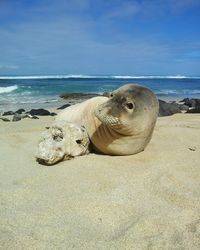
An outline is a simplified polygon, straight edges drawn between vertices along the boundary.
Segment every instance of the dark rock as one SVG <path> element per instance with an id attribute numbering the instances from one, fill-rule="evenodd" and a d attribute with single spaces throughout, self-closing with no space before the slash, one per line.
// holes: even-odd
<path id="1" fill-rule="evenodd" d="M 193 108 L 187 111 L 186 113 L 200 113 L 200 107 L 196 107 L 198 108 Z"/>
<path id="2" fill-rule="evenodd" d="M 200 113 L 200 99 L 192 99 L 186 98 L 182 100 L 183 103 L 189 107 L 191 108 L 187 110 L 187 113 Z"/>
<path id="3" fill-rule="evenodd" d="M 22 119 L 27 118 L 30 116 L 26 114 L 21 114 L 21 117 Z"/>
<path id="4" fill-rule="evenodd" d="M 200 109 L 200 99 L 194 99 L 195 101 L 195 109 Z"/>
<path id="5" fill-rule="evenodd" d="M 189 98 L 184 98 L 184 99 L 179 102 L 181 102 L 185 103 L 189 101 Z"/>
<path id="6" fill-rule="evenodd" d="M 194 146 L 189 147 L 187 148 L 192 151 L 196 151 L 196 147 Z"/>
<path id="7" fill-rule="evenodd" d="M 181 101 L 182 102 L 186 105 L 192 108 L 196 108 L 200 107 L 200 99 L 195 99 L 191 98 L 193 99 L 186 98 Z"/>
<path id="8" fill-rule="evenodd" d="M 9 122 L 11 121 L 7 118 L 0 117 L 1 120 L 5 122 Z"/>
<path id="9" fill-rule="evenodd" d="M 31 116 L 33 117 L 29 117 L 32 119 L 40 119 L 36 116 Z"/>
<path id="10" fill-rule="evenodd" d="M 66 108 L 72 105 L 68 104 L 64 104 L 64 105 L 58 108 L 57 109 L 57 110 L 61 110 Z"/>
<path id="11" fill-rule="evenodd" d="M 168 103 L 164 101 L 160 100 L 159 101 L 159 116 L 168 116 L 172 115 L 176 113 L 181 113 L 181 111 L 179 107 L 179 104 L 175 103 Z"/>
<path id="12" fill-rule="evenodd" d="M 21 114 L 26 111 L 23 109 L 19 109 L 14 113 Z"/>
<path id="13" fill-rule="evenodd" d="M 16 113 L 12 111 L 6 111 L 8 112 L 5 112 L 4 111 L 3 116 L 14 115 Z"/>
<path id="14" fill-rule="evenodd" d="M 21 120 L 22 118 L 20 114 L 15 114 L 13 117 L 12 121 L 14 122 L 17 121 Z"/>
<path id="15" fill-rule="evenodd" d="M 47 116 L 51 114 L 48 110 L 42 109 L 32 109 L 29 111 L 25 113 L 32 115 Z"/>
<path id="16" fill-rule="evenodd" d="M 57 114 L 58 113 L 52 112 L 51 111 L 50 116 L 56 116 Z"/>
<path id="17" fill-rule="evenodd" d="M 39 119 L 37 116 L 33 116 L 29 114 L 25 115 L 24 114 L 22 118 L 27 118 L 25 117 L 32 119 Z"/>
<path id="18" fill-rule="evenodd" d="M 88 99 L 94 97 L 99 96 L 98 94 L 94 94 L 88 93 L 87 94 L 83 93 L 63 93 L 65 94 L 61 94 L 60 97 L 64 99 L 77 99 L 75 100 L 80 99 Z"/>
<path id="19" fill-rule="evenodd" d="M 194 99 L 190 99 L 184 103 L 186 105 L 190 107 L 193 107 L 194 108 L 196 104 L 196 101 Z"/>
<path id="20" fill-rule="evenodd" d="M 178 105 L 180 110 L 183 111 L 188 111 L 189 110 L 189 106 L 188 106 L 184 104 L 180 104 Z"/>

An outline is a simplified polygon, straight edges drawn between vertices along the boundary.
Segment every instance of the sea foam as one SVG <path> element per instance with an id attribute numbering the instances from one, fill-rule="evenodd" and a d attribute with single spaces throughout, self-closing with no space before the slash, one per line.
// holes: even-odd
<path id="1" fill-rule="evenodd" d="M 200 94 L 200 90 L 196 89 L 192 90 L 194 89 L 180 89 L 182 90 L 178 89 L 180 90 L 172 89 L 166 89 L 162 90 L 163 89 L 154 92 L 158 95 L 163 95 L 161 96 L 166 95 L 189 95 Z"/>
<path id="2" fill-rule="evenodd" d="M 118 75 L 120 76 L 113 76 L 110 78 L 119 79 L 185 79 L 189 78 L 194 79 L 199 79 L 198 75 L 197 77 L 188 76 L 180 75 L 175 75 L 169 76 L 171 75 L 166 76 L 162 75 L 151 75 L 133 76 L 128 75 L 124 76 L 122 75 Z"/>
<path id="3" fill-rule="evenodd" d="M 17 85 L 13 85 L 13 86 L 4 87 L 0 87 L 0 94 L 7 93 L 14 91 L 19 88 L 18 87 Z"/>
<path id="4" fill-rule="evenodd" d="M 16 79 L 62 79 L 79 78 L 99 78 L 99 76 L 82 75 L 73 75 L 69 74 L 71 75 L 46 75 L 30 76 L 0 76 L 0 80 L 14 79 L 18 80 Z"/>

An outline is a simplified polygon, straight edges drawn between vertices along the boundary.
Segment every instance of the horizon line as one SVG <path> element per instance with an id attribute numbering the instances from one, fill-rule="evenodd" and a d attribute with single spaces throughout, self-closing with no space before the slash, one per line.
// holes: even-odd
<path id="1" fill-rule="evenodd" d="M 100 78 L 107 79 L 157 79 L 155 78 L 160 79 L 184 79 L 191 78 L 196 79 L 200 78 L 200 76 L 194 76 L 176 75 L 94 75 L 74 74 L 58 74 L 54 75 L 48 74 L 44 74 L 46 75 L 0 75 L 0 80 L 13 79 L 71 79 L 69 78 L 80 79 L 82 78 L 87 79 L 96 79 Z"/>

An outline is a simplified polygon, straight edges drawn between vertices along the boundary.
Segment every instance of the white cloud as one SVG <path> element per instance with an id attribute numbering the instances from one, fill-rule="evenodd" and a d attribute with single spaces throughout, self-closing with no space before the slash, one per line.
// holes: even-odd
<path id="1" fill-rule="evenodd" d="M 0 70 L 9 70 L 7 69 L 12 70 L 13 69 L 14 70 L 19 69 L 19 66 L 17 65 L 1 64 L 0 65 Z"/>
<path id="2" fill-rule="evenodd" d="M 127 17 L 132 16 L 139 12 L 140 8 L 139 4 L 135 1 L 123 1 L 121 2 L 112 8 L 112 6 L 110 9 L 105 16 L 105 17 L 110 18 L 116 18 Z"/>

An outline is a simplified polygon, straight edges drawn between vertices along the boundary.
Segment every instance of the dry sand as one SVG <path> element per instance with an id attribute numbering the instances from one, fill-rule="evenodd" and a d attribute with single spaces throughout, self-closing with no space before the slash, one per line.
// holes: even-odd
<path id="1" fill-rule="evenodd" d="M 178 114 L 170 117 L 159 118 L 151 141 L 145 151 L 133 156 L 115 157 L 91 154 L 68 161 L 62 162 L 57 165 L 49 167 L 42 166 L 35 162 L 34 155 L 36 144 L 42 130 L 53 121 L 53 117 L 44 117 L 39 120 L 33 120 L 25 119 L 18 122 L 8 123 L 0 121 L 0 237 L 0 249 L 23 249 L 27 250 L 34 249 L 128 249 L 200 249 L 200 114 Z"/>

